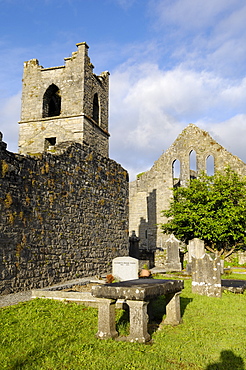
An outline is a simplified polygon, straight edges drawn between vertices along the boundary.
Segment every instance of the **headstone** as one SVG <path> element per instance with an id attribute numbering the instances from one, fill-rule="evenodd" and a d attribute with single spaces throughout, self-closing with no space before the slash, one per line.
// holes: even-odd
<path id="1" fill-rule="evenodd" d="M 188 262 L 191 263 L 192 261 L 192 256 L 196 258 L 200 258 L 204 255 L 205 251 L 204 245 L 204 241 L 198 238 L 193 238 L 195 239 L 190 240 L 188 246 Z"/>
<path id="2" fill-rule="evenodd" d="M 129 238 L 129 256 L 134 258 L 139 259 L 139 244 L 140 238 L 136 236 L 136 235 L 135 231 L 132 231 L 132 235 Z"/>
<path id="3" fill-rule="evenodd" d="M 241 265 L 246 264 L 246 252 L 244 251 L 239 251 L 238 254 L 238 263 Z"/>
<path id="4" fill-rule="evenodd" d="M 114 259 L 113 260 L 113 271 L 112 273 L 115 279 L 121 281 L 129 280 L 138 279 L 139 261 L 135 258 L 134 258 L 126 256 L 124 257 L 118 257 Z"/>
<path id="5" fill-rule="evenodd" d="M 195 239 L 190 240 L 188 244 L 188 261 L 186 269 L 188 273 L 191 273 L 192 271 L 192 257 L 196 258 L 200 258 L 204 255 L 205 251 L 204 245 L 204 241 L 198 238 L 193 238 Z"/>
<path id="6" fill-rule="evenodd" d="M 179 255 L 180 249 L 180 241 L 172 234 L 166 242 L 167 250 L 167 256 L 165 265 L 165 269 L 168 271 L 180 271 L 182 270 L 182 266 L 180 260 L 180 253 Z"/>
<path id="7" fill-rule="evenodd" d="M 208 254 L 204 254 L 201 258 L 196 258 L 192 257 L 192 293 L 196 293 L 202 295 L 212 296 L 217 297 L 221 297 L 221 266 L 219 257 L 213 260 Z"/>

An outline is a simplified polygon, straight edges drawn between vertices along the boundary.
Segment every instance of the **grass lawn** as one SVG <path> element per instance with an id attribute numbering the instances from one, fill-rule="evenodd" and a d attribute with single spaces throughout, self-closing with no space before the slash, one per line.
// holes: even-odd
<path id="1" fill-rule="evenodd" d="M 100 340 L 95 337 L 97 330 L 97 309 L 90 308 L 72 303 L 64 303 L 51 300 L 39 299 L 0 309 L 0 369 L 44 369 L 48 370 L 59 369 L 81 370 L 86 369 L 100 370 L 115 369 L 142 369 L 146 370 L 169 369 L 196 369 L 213 370 L 218 369 L 229 370 L 246 369 L 246 294 L 235 294 L 228 292 L 224 292 L 222 298 L 216 298 L 196 295 L 191 293 L 191 280 L 185 280 L 185 288 L 181 295 L 181 306 L 183 323 L 175 327 L 156 324 L 163 314 L 163 296 L 156 303 L 156 318 L 149 326 L 149 330 L 152 334 L 153 343 L 147 345 L 109 340 Z M 124 311 L 119 310 L 117 314 L 118 322 L 118 329 L 121 335 L 125 334 L 129 327 L 128 323 L 124 319 Z"/>
<path id="2" fill-rule="evenodd" d="M 229 279 L 242 280 L 246 280 L 246 274 L 243 274 L 232 272 L 231 273 L 222 275 L 221 278 L 224 279 Z"/>

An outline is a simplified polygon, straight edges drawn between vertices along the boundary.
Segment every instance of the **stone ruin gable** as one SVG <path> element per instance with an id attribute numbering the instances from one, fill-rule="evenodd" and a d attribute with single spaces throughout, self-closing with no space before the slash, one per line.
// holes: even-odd
<path id="1" fill-rule="evenodd" d="M 135 230 L 140 239 L 140 245 L 149 245 L 153 247 L 164 248 L 167 236 L 161 233 L 160 229 L 157 225 L 166 221 L 161 214 L 162 210 L 168 209 L 172 195 L 172 188 L 174 184 L 173 171 L 173 165 L 176 160 L 180 160 L 180 184 L 185 185 L 190 178 L 191 173 L 190 168 L 190 154 L 192 150 L 196 152 L 196 158 L 197 174 L 201 171 L 206 171 L 206 161 L 209 156 L 213 156 L 214 160 L 214 171 L 218 171 L 222 170 L 228 165 L 234 170 L 242 175 L 246 175 L 246 164 L 237 157 L 229 152 L 214 140 L 206 131 L 202 130 L 193 124 L 189 124 L 181 133 L 175 141 L 165 153 L 156 161 L 151 169 L 143 174 L 136 180 L 130 183 L 129 198 L 129 230 Z"/>
<path id="2" fill-rule="evenodd" d="M 103 72 L 98 76 L 93 73 L 93 66 L 88 55 L 88 45 L 84 42 L 76 45 L 78 50 L 72 53 L 71 57 L 65 58 L 65 65 L 63 66 L 48 68 L 43 68 L 39 63 L 37 59 L 32 59 L 24 63 L 22 94 L 22 104 L 21 119 L 19 123 L 19 154 L 31 154 L 46 151 L 56 145 L 67 140 L 83 144 L 84 141 L 104 156 L 108 157 L 108 141 L 109 137 L 108 128 L 109 72 Z"/>
<path id="3" fill-rule="evenodd" d="M 39 288 L 70 279 L 105 274 L 111 271 L 111 262 L 115 257 L 127 255 L 128 251 L 128 174 L 119 164 L 93 151 L 89 148 L 77 143 L 63 143 L 58 149 L 58 154 L 43 153 L 38 156 L 27 156 L 17 155 L 7 151 L 4 143 L 0 142 L 0 245 L 0 293 L 4 294 L 34 288 Z"/>

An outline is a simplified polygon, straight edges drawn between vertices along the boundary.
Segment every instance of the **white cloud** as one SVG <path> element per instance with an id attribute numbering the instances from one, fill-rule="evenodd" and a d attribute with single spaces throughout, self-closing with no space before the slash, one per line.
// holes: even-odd
<path id="1" fill-rule="evenodd" d="M 16 152 L 18 151 L 18 121 L 20 120 L 21 98 L 21 92 L 14 95 L 4 101 L 1 102 L 0 107 L 0 130 L 3 134 L 3 141 L 7 143 L 7 148 L 9 151 Z"/>
<path id="2" fill-rule="evenodd" d="M 246 79 L 232 81 L 218 77 L 212 73 L 189 70 L 178 67 L 168 71 L 162 70 L 156 64 L 145 63 L 137 65 L 127 65 L 123 71 L 121 66 L 111 74 L 111 139 L 110 144 L 112 156 L 126 168 L 130 171 L 132 181 L 137 173 L 146 170 L 153 165 L 154 161 L 171 145 L 183 128 L 191 122 L 208 131 L 214 133 L 220 144 L 225 144 L 227 149 L 238 155 L 243 156 L 244 144 L 242 139 L 240 143 L 235 139 L 239 136 L 245 137 L 242 123 L 245 117 L 244 115 L 238 116 L 238 112 L 245 112 L 246 90 Z M 237 153 L 233 150 L 237 145 Z M 236 126 L 238 130 L 232 130 Z"/>
<path id="3" fill-rule="evenodd" d="M 246 8 L 246 4 L 239 0 L 205 0 L 152 0 L 149 13 L 156 32 L 156 37 L 162 40 L 164 45 L 168 44 L 170 50 L 169 54 L 176 64 L 182 63 L 184 67 L 194 69 L 199 71 L 204 70 L 214 71 L 219 76 L 240 76 L 244 71 L 244 66 L 246 62 L 246 46 L 245 42 L 246 32 L 245 24 Z"/>
<path id="4" fill-rule="evenodd" d="M 111 73 L 110 85 L 111 89 L 110 102 L 110 156 L 127 168 L 133 180 L 136 173 L 147 170 L 172 143 L 184 127 L 191 122 L 210 132 L 215 139 L 233 153 L 245 160 L 244 147 L 245 127 L 246 76 L 244 71 L 246 60 L 245 26 L 246 4 L 238 0 L 149 0 L 149 14 L 152 18 L 152 23 L 158 26 L 152 34 L 147 34 L 145 41 L 132 38 L 133 42 L 125 39 L 123 43 L 113 37 L 100 44 L 92 45 L 89 54 L 98 72 L 109 69 Z M 38 58 L 45 67 L 54 66 L 63 64 L 63 57 L 69 56 L 74 48 L 74 41 L 74 32 L 65 37 L 63 45 L 54 39 L 45 49 L 37 45 L 32 45 L 32 49 L 6 49 L 6 43 L 0 40 L 1 54 L 5 56 L 0 62 L 0 129 L 3 133 L 9 149 L 13 146 L 17 147 L 18 135 L 18 123 L 20 112 L 20 93 L 16 94 L 20 87 L 23 61 L 32 58 Z M 128 11 L 133 4 L 139 2 L 132 0 L 118 0 L 118 4 Z"/>
<path id="5" fill-rule="evenodd" d="M 155 12 L 159 20 L 158 25 L 160 27 L 167 24 L 173 25 L 177 28 L 181 28 L 188 31 L 195 32 L 202 30 L 206 27 L 210 27 L 214 28 L 221 18 L 222 17 L 224 18 L 229 16 L 239 9 L 244 8 L 244 4 L 238 0 L 226 0 L 228 1 L 220 0 L 194 0 L 153 0 L 151 3 L 151 7 Z"/>
<path id="6" fill-rule="evenodd" d="M 212 125 L 208 125 L 207 130 L 208 128 L 213 138 L 217 141 L 229 151 L 233 154 L 236 155 L 246 163 L 245 139 L 246 135 L 246 114 L 238 114 L 225 121 L 217 123 L 213 123 Z"/>

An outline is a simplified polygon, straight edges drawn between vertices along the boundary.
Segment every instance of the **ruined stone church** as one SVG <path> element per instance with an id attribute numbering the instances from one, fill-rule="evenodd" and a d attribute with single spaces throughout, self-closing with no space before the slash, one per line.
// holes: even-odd
<path id="1" fill-rule="evenodd" d="M 134 181 L 130 183 L 129 198 L 129 230 L 135 230 L 136 234 L 140 239 L 140 247 L 143 249 L 153 249 L 157 248 L 161 250 L 165 249 L 165 243 L 168 237 L 162 233 L 159 224 L 166 222 L 162 215 L 162 211 L 168 209 L 170 201 L 172 197 L 172 187 L 179 185 L 184 186 L 190 178 L 195 177 L 202 171 L 212 170 L 213 173 L 224 169 L 228 165 L 234 170 L 242 175 L 246 175 L 246 164 L 236 156 L 230 153 L 213 139 L 208 132 L 201 129 L 193 124 L 189 124 L 181 133 L 171 146 L 161 156 L 154 164 L 150 170 L 144 173 Z M 191 163 L 192 157 L 195 163 L 195 168 L 191 168 Z"/>
<path id="2" fill-rule="evenodd" d="M 208 133 L 191 124 L 179 136 L 170 148 L 156 161 L 151 169 L 129 185 L 127 171 L 119 164 L 109 158 L 108 106 L 109 94 L 109 73 L 105 72 L 95 76 L 88 52 L 88 46 L 85 42 L 77 44 L 77 51 L 72 53 L 72 57 L 65 58 L 65 65 L 48 68 L 43 68 L 35 58 L 24 63 L 21 119 L 19 123 L 19 154 L 9 153 L 0 133 L 0 295 L 27 289 L 40 288 L 66 280 L 82 277 L 112 273 L 112 258 L 128 255 L 129 249 L 129 231 L 135 230 L 140 239 L 140 247 L 165 249 L 166 236 L 162 234 L 158 224 L 163 223 L 161 211 L 167 208 L 172 194 L 172 187 L 178 184 L 184 185 L 189 178 L 206 169 L 208 158 L 213 159 L 214 172 L 228 165 L 242 174 L 246 174 L 246 165 L 216 142 Z M 191 171 L 190 164 L 191 153 L 196 153 L 196 168 Z M 174 167 L 179 162 L 179 175 L 174 174 Z"/>

